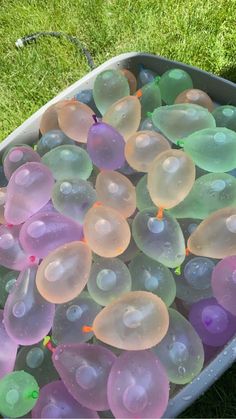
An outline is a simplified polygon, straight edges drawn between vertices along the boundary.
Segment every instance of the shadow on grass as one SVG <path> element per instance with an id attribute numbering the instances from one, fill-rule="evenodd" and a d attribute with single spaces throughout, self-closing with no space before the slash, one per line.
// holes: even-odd
<path id="1" fill-rule="evenodd" d="M 223 68 L 219 74 L 220 77 L 227 79 L 236 83 L 236 63 L 235 65 L 228 67 Z"/>

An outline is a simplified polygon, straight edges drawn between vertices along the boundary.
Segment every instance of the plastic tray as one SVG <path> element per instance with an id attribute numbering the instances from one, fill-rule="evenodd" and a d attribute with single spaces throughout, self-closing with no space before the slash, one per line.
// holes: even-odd
<path id="1" fill-rule="evenodd" d="M 193 79 L 194 87 L 206 91 L 215 102 L 222 104 L 231 104 L 236 106 L 236 84 L 218 77 L 196 68 L 158 56 L 149 54 L 132 52 L 117 56 L 107 61 L 103 64 L 69 87 L 36 112 L 4 140 L 0 145 L 0 152 L 3 152 L 5 148 L 11 144 L 33 143 L 38 139 L 39 127 L 39 122 L 42 114 L 48 107 L 59 100 L 72 97 L 76 93 L 84 89 L 92 88 L 94 80 L 98 73 L 109 68 L 128 68 L 136 74 L 139 72 L 141 64 L 148 68 L 153 70 L 160 74 L 171 68 L 181 68 L 187 71 Z M 179 390 L 170 400 L 166 411 L 163 417 L 170 418 L 174 418 L 189 406 L 197 398 L 207 390 L 231 365 L 236 359 L 236 336 L 223 349 L 204 369 L 193 381 Z"/>

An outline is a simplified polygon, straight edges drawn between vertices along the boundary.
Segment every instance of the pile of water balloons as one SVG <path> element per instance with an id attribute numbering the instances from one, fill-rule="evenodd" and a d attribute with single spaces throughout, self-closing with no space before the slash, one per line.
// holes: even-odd
<path id="1" fill-rule="evenodd" d="M 142 66 L 135 75 L 128 69 L 107 69 L 97 76 L 92 90 L 82 90 L 73 97 L 54 104 L 45 111 L 41 119 L 39 141 L 35 144 L 15 144 L 4 151 L 0 174 L 0 413 L 6 417 L 19 417 L 31 414 L 33 418 L 97 418 L 101 417 L 132 418 L 160 418 L 168 405 L 170 382 L 177 388 L 192 381 L 201 371 L 210 348 L 220 350 L 236 332 L 236 178 L 236 107 L 216 105 L 205 91 L 194 88 L 190 74 L 179 68 L 170 69 L 160 76 Z"/>

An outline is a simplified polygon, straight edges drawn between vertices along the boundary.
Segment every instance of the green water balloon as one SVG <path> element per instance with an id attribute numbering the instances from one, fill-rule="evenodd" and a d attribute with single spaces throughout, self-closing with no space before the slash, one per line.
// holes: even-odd
<path id="1" fill-rule="evenodd" d="M 150 194 L 147 188 L 147 174 L 143 176 L 142 177 L 138 182 L 136 186 L 136 200 L 137 208 L 141 211 L 145 209 L 153 207 L 153 202 L 151 199 Z"/>
<path id="2" fill-rule="evenodd" d="M 236 178 L 226 173 L 209 173 L 198 178 L 195 182 L 190 192 L 185 199 L 169 211 L 175 218 L 189 218 L 204 219 L 210 215 L 211 213 L 227 206 L 236 206 Z"/>
<path id="3" fill-rule="evenodd" d="M 135 291 L 139 290 L 144 291 L 148 291 L 153 293 L 160 297 L 165 303 L 168 307 L 172 304 L 175 298 L 176 294 L 176 287 L 174 278 L 171 272 L 167 267 L 160 263 L 150 258 L 144 254 L 140 253 L 128 264 L 129 268 L 132 279 L 132 290 Z"/>
<path id="4" fill-rule="evenodd" d="M 162 105 L 161 94 L 160 89 L 158 84 L 160 79 L 160 77 L 156 77 L 154 81 L 149 83 L 148 83 L 142 87 L 141 92 L 142 94 L 140 98 L 141 110 L 141 118 L 143 119 L 147 117 L 147 113 L 149 112 L 153 112 L 156 108 L 161 106 Z"/>
<path id="5" fill-rule="evenodd" d="M 93 95 L 95 103 L 98 109 L 101 113 L 103 115 L 112 104 L 122 98 L 129 95 L 130 91 L 129 84 L 127 79 L 120 71 L 112 69 L 108 69 L 100 73 L 96 78 L 94 84 L 93 91 Z"/>
<path id="6" fill-rule="evenodd" d="M 235 106 L 227 105 L 216 107 L 212 113 L 214 117 L 216 122 L 216 126 L 223 127 L 236 131 L 236 108 Z"/>
<path id="7" fill-rule="evenodd" d="M 167 71 L 161 76 L 159 83 L 160 90 L 161 92 L 161 96 L 164 102 L 169 105 L 173 104 L 177 96 L 182 92 L 187 89 L 193 88 L 193 84 L 192 80 L 190 76 L 187 72 L 183 70 L 178 68 L 174 68 Z"/>
<path id="8" fill-rule="evenodd" d="M 28 413 L 33 408 L 37 401 L 39 394 L 39 388 L 37 383 L 33 376 L 23 371 L 16 371 L 6 375 L 0 381 L 0 413 L 5 416 L 13 418 L 17 418 L 22 416 Z"/>
<path id="9" fill-rule="evenodd" d="M 226 128 L 216 127 L 218 128 L 213 128 L 201 130 L 190 135 L 181 142 L 186 153 L 192 158 L 196 165 L 203 169 L 211 172 L 220 173 L 230 171 L 236 167 L 236 132 L 233 131 Z"/>
<path id="10" fill-rule="evenodd" d="M 208 128 L 214 128 L 216 125 L 215 120 L 211 113 L 207 109 L 195 104 L 186 103 L 184 104 L 179 104 L 168 106 L 163 106 L 158 108 L 154 111 L 152 115 L 152 119 L 154 126 L 158 128 L 168 139 L 174 143 L 176 143 L 181 140 L 198 131 Z"/>

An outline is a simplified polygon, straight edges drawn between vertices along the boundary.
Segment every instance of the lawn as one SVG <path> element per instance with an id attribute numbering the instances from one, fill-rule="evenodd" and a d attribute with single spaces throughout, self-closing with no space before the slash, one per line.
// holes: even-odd
<path id="1" fill-rule="evenodd" d="M 88 67 L 85 59 L 72 44 L 63 39 L 45 38 L 20 50 L 15 49 L 15 41 L 22 36 L 36 31 L 49 30 L 62 31 L 78 37 L 87 47 L 98 65 L 115 55 L 129 51 L 143 51 L 158 54 L 193 65 L 230 79 L 236 81 L 236 23 L 235 18 L 236 0 L 85 0 L 0 0 L 0 141 L 4 138 L 34 112 L 55 95 L 88 72 Z M 181 416 L 183 417 L 236 417 L 236 378 L 236 367 L 233 367 L 200 399 Z"/>

